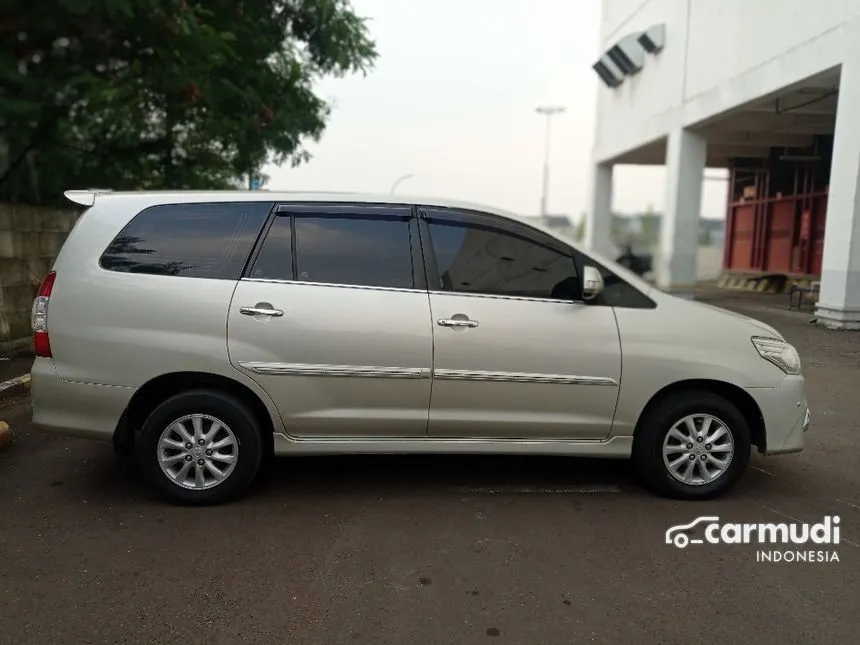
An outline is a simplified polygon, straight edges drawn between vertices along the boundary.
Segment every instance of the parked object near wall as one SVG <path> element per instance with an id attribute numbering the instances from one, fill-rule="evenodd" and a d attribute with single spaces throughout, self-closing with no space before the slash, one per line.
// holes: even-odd
<path id="1" fill-rule="evenodd" d="M 736 272 L 774 272 L 804 276 L 821 276 L 825 226 L 829 193 L 830 157 L 831 137 L 819 137 L 819 145 L 825 152 L 820 160 L 787 160 L 775 150 L 768 160 L 738 160 L 731 171 L 724 269 Z"/>
<path id="2" fill-rule="evenodd" d="M 43 277 L 47 274 L 65 239 L 77 220 L 80 211 L 11 204 L 0 204 L 0 353 L 5 353 L 21 339 L 27 344 L 32 335 L 30 327 L 30 316 L 33 298 Z"/>
<path id="3" fill-rule="evenodd" d="M 638 275 L 642 276 L 652 271 L 652 267 L 653 261 L 650 253 L 635 253 L 631 245 L 627 245 L 622 253 L 615 261 L 620 265 L 632 271 Z"/>

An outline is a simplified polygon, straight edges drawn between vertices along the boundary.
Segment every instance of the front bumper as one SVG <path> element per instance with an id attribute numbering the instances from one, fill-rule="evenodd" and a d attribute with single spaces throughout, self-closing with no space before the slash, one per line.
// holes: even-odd
<path id="1" fill-rule="evenodd" d="M 804 389 L 804 381 L 802 376 L 786 376 L 780 384 L 773 388 L 747 388 L 747 392 L 754 398 L 762 413 L 766 434 L 764 454 L 771 455 L 800 452 L 804 448 L 806 433 L 810 426 L 810 412 Z"/>

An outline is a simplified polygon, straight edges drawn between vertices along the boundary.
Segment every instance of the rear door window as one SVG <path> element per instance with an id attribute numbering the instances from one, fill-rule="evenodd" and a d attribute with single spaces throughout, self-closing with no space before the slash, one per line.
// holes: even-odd
<path id="1" fill-rule="evenodd" d="M 104 269 L 120 272 L 168 276 L 237 280 L 241 275 L 253 247 L 273 207 L 270 202 L 256 202 L 246 203 L 211 203 L 164 204 L 147 208 L 136 216 L 112 242 L 102 255 L 100 263 Z"/>
<path id="2" fill-rule="evenodd" d="M 305 212 L 279 213 L 261 246 L 257 258 L 248 274 L 251 279 L 291 280 L 320 284 L 411 289 L 416 287 L 416 268 L 413 261 L 413 234 L 418 237 L 410 209 L 391 208 L 365 209 L 333 208 L 328 213 L 323 206 Z"/>
<path id="3" fill-rule="evenodd" d="M 282 281 L 287 280 L 292 280 L 294 271 L 293 252 L 292 218 L 288 215 L 278 214 L 274 219 L 265 237 L 249 274 L 251 278 Z"/>
<path id="4" fill-rule="evenodd" d="M 301 281 L 347 285 L 404 288 L 414 288 L 408 219 L 395 218 L 309 217 L 301 216 L 295 220 L 297 280 Z"/>

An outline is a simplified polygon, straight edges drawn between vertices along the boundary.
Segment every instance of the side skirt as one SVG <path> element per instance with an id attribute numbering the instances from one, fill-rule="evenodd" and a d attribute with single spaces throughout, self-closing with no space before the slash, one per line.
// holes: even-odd
<path id="1" fill-rule="evenodd" d="M 556 455 L 626 459 L 632 455 L 633 436 L 612 437 L 603 441 L 531 440 L 495 440 L 459 438 L 375 439 L 347 439 L 341 438 L 319 439 L 295 439 L 279 433 L 274 433 L 274 453 L 279 456 L 294 455 L 359 454 L 504 454 Z"/>

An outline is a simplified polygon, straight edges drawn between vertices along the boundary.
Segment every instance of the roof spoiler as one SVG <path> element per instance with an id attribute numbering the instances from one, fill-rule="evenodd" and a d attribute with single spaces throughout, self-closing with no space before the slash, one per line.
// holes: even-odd
<path id="1" fill-rule="evenodd" d="M 64 192 L 64 196 L 72 202 L 80 205 L 89 207 L 93 205 L 97 196 L 111 193 L 114 191 L 110 189 L 106 189 L 90 188 L 92 189 L 70 190 Z"/>

